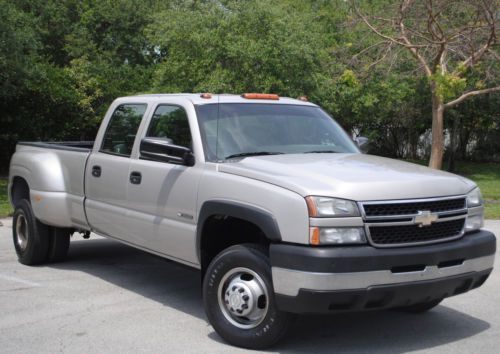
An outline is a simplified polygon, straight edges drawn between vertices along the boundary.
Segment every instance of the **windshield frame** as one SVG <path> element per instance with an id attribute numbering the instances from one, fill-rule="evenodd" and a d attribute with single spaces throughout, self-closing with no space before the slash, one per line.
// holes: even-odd
<path id="1" fill-rule="evenodd" d="M 288 106 L 309 107 L 312 109 L 318 109 L 326 116 L 331 119 L 333 124 L 339 129 L 339 133 L 345 135 L 346 139 L 351 143 L 349 147 L 352 148 L 352 151 L 340 152 L 338 153 L 361 153 L 357 146 L 350 136 L 341 125 L 324 110 L 320 107 L 315 105 L 309 105 L 285 103 L 241 102 L 222 103 L 218 102 L 213 103 L 199 104 L 194 105 L 195 110 L 200 133 L 205 160 L 206 162 L 223 163 L 236 159 L 234 158 L 227 159 L 214 157 L 210 157 L 208 153 L 209 149 L 208 145 L 207 136 L 203 120 L 203 115 L 200 111 L 200 108 L 205 106 L 236 105 L 250 105 L 248 104 L 257 105 L 280 106 Z M 278 153 L 282 155 L 299 154 L 310 153 L 312 152 L 284 153 Z M 219 115 L 216 119 L 220 119 Z M 273 155 L 271 154 L 263 154 L 266 155 Z M 243 159 L 243 157 L 237 159 Z"/>

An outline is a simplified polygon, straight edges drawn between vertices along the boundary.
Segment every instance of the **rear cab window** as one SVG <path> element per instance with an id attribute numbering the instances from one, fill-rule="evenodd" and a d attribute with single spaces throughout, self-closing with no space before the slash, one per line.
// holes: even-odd
<path id="1" fill-rule="evenodd" d="M 147 108 L 147 104 L 122 104 L 117 107 L 113 113 L 110 119 L 104 135 L 100 150 L 100 152 L 126 157 L 130 157 L 138 129 L 145 112 Z"/>

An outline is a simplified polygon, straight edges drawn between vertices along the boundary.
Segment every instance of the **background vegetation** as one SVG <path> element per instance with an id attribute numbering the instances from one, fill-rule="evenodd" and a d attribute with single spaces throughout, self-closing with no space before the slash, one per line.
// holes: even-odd
<path id="1" fill-rule="evenodd" d="M 0 0 L 0 143 L 0 175 L 7 175 L 8 161 L 18 140 L 92 140 L 109 103 L 118 96 L 152 92 L 271 92 L 293 97 L 305 95 L 323 107 L 351 133 L 370 137 L 373 154 L 408 159 L 427 159 L 430 153 L 431 101 L 427 78 L 419 74 L 419 66 L 408 51 L 391 49 L 389 56 L 378 45 L 380 39 L 359 20 L 348 1 L 340 0 L 282 0 L 276 2 L 257 0 Z M 456 133 L 456 151 L 446 152 L 445 161 L 453 157 L 462 161 L 500 161 L 500 94 L 488 94 L 472 98 L 446 111 L 445 129 Z M 477 87 L 498 86 L 499 60 L 484 62 L 468 69 L 465 77 Z M 398 0 L 370 0 L 361 2 L 363 13 L 391 16 L 391 8 L 398 9 Z M 493 173 L 462 170 L 482 183 L 498 175 L 498 165 L 488 165 Z M 478 72 L 482 71 L 488 65 L 489 76 L 479 79 Z M 498 43 L 492 46 L 493 56 L 498 58 Z M 493 186 L 494 199 L 500 199 Z M 466 16 L 455 16 L 458 21 Z"/>

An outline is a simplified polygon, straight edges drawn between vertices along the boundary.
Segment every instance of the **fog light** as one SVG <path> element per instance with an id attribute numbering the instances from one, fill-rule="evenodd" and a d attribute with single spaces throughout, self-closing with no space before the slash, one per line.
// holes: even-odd
<path id="1" fill-rule="evenodd" d="M 365 234 L 363 228 L 355 227 L 354 228 L 346 227 L 331 228 L 319 228 L 319 244 L 359 244 L 366 243 L 366 239 Z M 313 245 L 318 243 L 313 242 L 317 240 L 311 240 Z"/>

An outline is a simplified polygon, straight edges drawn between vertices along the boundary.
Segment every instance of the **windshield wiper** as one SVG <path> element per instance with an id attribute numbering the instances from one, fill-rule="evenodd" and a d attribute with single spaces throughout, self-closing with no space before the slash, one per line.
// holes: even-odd
<path id="1" fill-rule="evenodd" d="M 338 153 L 338 151 L 330 150 L 315 150 L 313 151 L 308 151 L 303 153 Z"/>
<path id="2" fill-rule="evenodd" d="M 260 151 L 258 152 L 246 152 L 234 154 L 225 157 L 225 159 L 227 159 L 240 157 L 259 156 L 268 155 L 272 155 L 285 154 L 282 152 L 274 152 Z"/>

